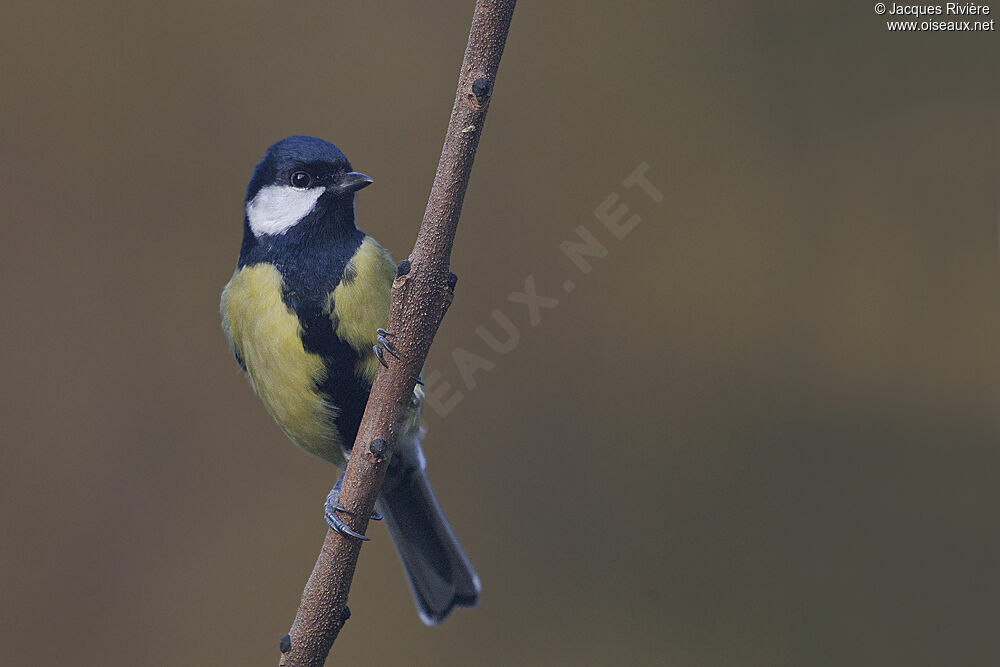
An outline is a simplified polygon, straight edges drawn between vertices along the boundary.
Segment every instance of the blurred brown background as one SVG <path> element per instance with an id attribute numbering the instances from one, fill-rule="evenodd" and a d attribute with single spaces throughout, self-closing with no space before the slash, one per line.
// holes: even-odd
<path id="1" fill-rule="evenodd" d="M 428 362 L 464 398 L 446 417 L 428 410 L 426 447 L 438 496 L 483 578 L 482 606 L 430 629 L 421 625 L 384 526 L 364 549 L 350 603 L 354 615 L 334 650 L 338 664 L 477 665 L 995 665 L 986 647 L 998 625 L 996 272 L 997 94 L 995 33 L 890 34 L 869 3 L 769 2 L 752 8 L 699 3 L 521 3 L 517 10 L 452 258 L 460 289 Z M 273 665 L 324 534 L 321 505 L 336 472 L 291 447 L 242 379 L 219 330 L 218 299 L 238 256 L 244 187 L 265 146 L 285 135 L 308 132 L 332 140 L 377 183 L 358 196 L 359 223 L 401 258 L 410 250 L 439 153 L 471 14 L 466 1 L 440 3 L 4 3 L 0 10 L 3 359 L 0 643 L 6 664 Z M 582 224 L 609 248 L 584 276 L 557 249 Z M 497 356 L 475 335 L 497 308 L 521 331 L 516 351 Z M 593 210 L 612 193 L 643 221 L 621 242 L 599 224 Z M 540 293 L 561 299 L 532 328 L 525 306 L 506 300 L 532 275 Z M 458 347 L 495 363 L 468 391 L 451 357 Z M 621 182 L 641 162 L 665 199 L 659 204 Z"/>

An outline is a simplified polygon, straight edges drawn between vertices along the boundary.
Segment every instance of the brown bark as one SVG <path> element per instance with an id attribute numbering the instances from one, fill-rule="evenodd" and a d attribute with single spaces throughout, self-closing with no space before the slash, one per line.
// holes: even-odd
<path id="1" fill-rule="evenodd" d="M 449 270 L 450 255 L 468 182 L 496 78 L 516 0 L 477 0 L 468 42 L 460 72 L 457 93 L 437 171 L 413 251 L 408 260 L 403 261 L 393 285 L 388 330 L 396 335 L 390 340 L 400 360 L 384 354 L 389 366 L 378 371 L 346 472 L 339 499 L 352 515 L 344 518 L 354 531 L 364 534 L 409 404 L 415 378 L 421 371 L 433 339 L 454 295 L 455 279 Z M 327 534 L 318 558 L 307 583 L 290 634 L 282 638 L 280 666 L 322 666 L 348 615 L 347 600 L 362 542 L 330 530 Z"/>

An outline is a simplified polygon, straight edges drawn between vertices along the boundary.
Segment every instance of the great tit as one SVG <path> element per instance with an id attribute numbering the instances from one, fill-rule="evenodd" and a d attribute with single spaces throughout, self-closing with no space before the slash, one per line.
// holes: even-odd
<path id="1" fill-rule="evenodd" d="M 222 292 L 221 309 L 223 328 L 236 359 L 257 395 L 283 432 L 300 448 L 338 467 L 344 467 L 356 437 L 383 348 L 393 353 L 385 331 L 396 266 L 386 249 L 355 226 L 354 194 L 374 181 L 355 170 L 335 145 L 314 137 L 292 136 L 271 145 L 253 172 L 245 198 L 242 244 L 236 271 Z M 410 414 L 389 466 L 373 519 L 383 516 L 408 576 L 420 617 L 428 626 L 442 621 L 455 606 L 472 606 L 479 600 L 480 580 L 451 529 L 431 489 L 420 444 L 422 391 L 418 384 L 412 400 Z M 338 516 L 341 476 L 327 500 L 325 517 L 332 528 L 360 539 Z"/>

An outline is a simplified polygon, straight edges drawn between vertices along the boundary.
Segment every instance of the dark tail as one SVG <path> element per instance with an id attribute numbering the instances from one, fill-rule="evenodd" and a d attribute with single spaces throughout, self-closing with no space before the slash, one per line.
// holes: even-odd
<path id="1" fill-rule="evenodd" d="M 434 495 L 423 467 L 422 454 L 419 463 L 405 461 L 405 456 L 393 456 L 377 506 L 384 518 L 408 576 L 421 620 L 429 626 L 445 619 L 454 606 L 472 606 L 476 604 L 480 590 L 479 578 L 451 529 Z"/>

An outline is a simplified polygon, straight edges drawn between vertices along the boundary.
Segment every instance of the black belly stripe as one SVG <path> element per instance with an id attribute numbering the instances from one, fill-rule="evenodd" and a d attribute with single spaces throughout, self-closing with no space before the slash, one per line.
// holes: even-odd
<path id="1" fill-rule="evenodd" d="M 353 225 L 353 205 L 340 212 L 343 222 L 311 215 L 281 235 L 257 240 L 246 227 L 239 263 L 241 267 L 263 262 L 271 263 L 281 272 L 283 280 L 283 300 L 297 315 L 303 330 L 302 341 L 305 349 L 321 356 L 326 367 L 326 376 L 316 389 L 339 411 L 335 426 L 346 448 L 353 446 L 370 390 L 370 384 L 356 375 L 356 366 L 360 359 L 358 352 L 335 334 L 336 323 L 331 319 L 332 293 L 342 279 L 352 280 L 355 276 L 344 276 L 349 263 L 366 236 Z"/>
<path id="2" fill-rule="evenodd" d="M 356 375 L 356 367 L 361 357 L 354 348 L 335 334 L 334 325 L 328 313 L 311 309 L 307 312 L 297 311 L 303 327 L 302 343 L 306 350 L 321 355 L 326 367 L 326 377 L 316 388 L 327 400 L 339 410 L 336 427 L 345 447 L 349 448 L 353 445 L 367 401 L 371 386 Z"/>

